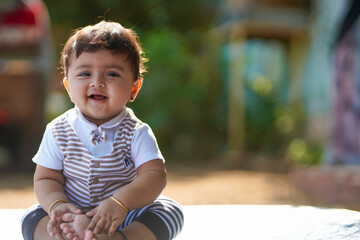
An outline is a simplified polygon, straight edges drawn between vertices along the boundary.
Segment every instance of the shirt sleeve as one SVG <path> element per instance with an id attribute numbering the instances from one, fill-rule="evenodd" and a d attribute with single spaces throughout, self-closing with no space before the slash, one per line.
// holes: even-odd
<path id="1" fill-rule="evenodd" d="M 146 124 L 144 123 L 135 131 L 131 146 L 131 156 L 134 162 L 136 168 L 137 168 L 141 165 L 147 162 L 156 159 L 160 159 L 164 161 L 162 162 L 165 162 L 164 157 L 163 157 L 159 148 L 154 134 L 150 127 Z"/>
<path id="2" fill-rule="evenodd" d="M 50 125 L 48 124 L 45 131 L 43 138 L 37 153 L 36 154 L 33 158 L 33 162 L 42 166 L 48 168 L 56 170 L 62 170 L 63 168 L 63 162 L 64 156 L 61 151 L 58 144 L 53 135 Z"/>

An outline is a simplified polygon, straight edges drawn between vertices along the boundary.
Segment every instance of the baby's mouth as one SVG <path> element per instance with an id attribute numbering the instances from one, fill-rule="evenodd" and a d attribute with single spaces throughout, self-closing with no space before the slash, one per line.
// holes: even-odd
<path id="1" fill-rule="evenodd" d="M 103 95 L 97 94 L 92 94 L 88 97 L 94 100 L 105 100 L 107 97 Z"/>

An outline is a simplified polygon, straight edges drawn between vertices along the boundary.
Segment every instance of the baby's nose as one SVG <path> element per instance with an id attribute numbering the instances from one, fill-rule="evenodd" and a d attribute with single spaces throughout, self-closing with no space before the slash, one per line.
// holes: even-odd
<path id="1" fill-rule="evenodd" d="M 97 76 L 99 77 L 94 77 L 92 80 L 90 85 L 93 87 L 104 87 L 105 85 L 103 79 L 104 78 Z"/>

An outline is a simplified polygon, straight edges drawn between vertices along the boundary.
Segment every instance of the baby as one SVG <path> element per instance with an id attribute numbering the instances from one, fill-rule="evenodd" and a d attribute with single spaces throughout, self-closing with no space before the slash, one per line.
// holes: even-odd
<path id="1" fill-rule="evenodd" d="M 163 157 L 158 147 L 156 139 L 150 127 L 138 119 L 130 108 L 126 107 L 127 103 L 134 101 L 142 86 L 145 69 L 141 46 L 137 36 L 133 30 L 122 27 L 119 23 L 103 21 L 97 24 L 77 30 L 68 40 L 62 52 L 61 64 L 64 71 L 63 83 L 75 107 L 69 110 L 48 124 L 38 151 L 33 160 L 37 164 L 34 179 L 34 188 L 39 204 L 30 208 L 23 218 L 22 229 L 24 239 L 44 240 L 49 239 L 172 239 L 181 231 L 183 224 L 183 214 L 179 205 L 173 200 L 159 196 L 166 185 L 166 171 Z"/>

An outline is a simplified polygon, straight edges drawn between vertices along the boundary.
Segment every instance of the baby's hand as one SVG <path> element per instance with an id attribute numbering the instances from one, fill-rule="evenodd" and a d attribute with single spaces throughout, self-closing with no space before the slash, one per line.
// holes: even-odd
<path id="1" fill-rule="evenodd" d="M 81 214 L 81 210 L 71 203 L 60 203 L 62 204 L 57 204 L 52 210 L 50 214 L 50 219 L 48 222 L 47 226 L 47 230 L 51 237 L 55 237 L 56 239 L 63 240 L 62 234 L 62 230 L 60 229 L 60 225 L 62 222 L 62 216 L 66 213 L 70 213 Z"/>
<path id="2" fill-rule="evenodd" d="M 93 232 L 93 233 L 98 234 L 103 232 L 107 232 L 111 236 L 117 229 L 124 220 L 127 214 L 123 208 L 122 208 L 115 202 L 109 198 L 100 203 L 100 205 L 95 208 L 87 213 L 85 214 L 89 217 L 93 217 L 87 229 Z"/>

